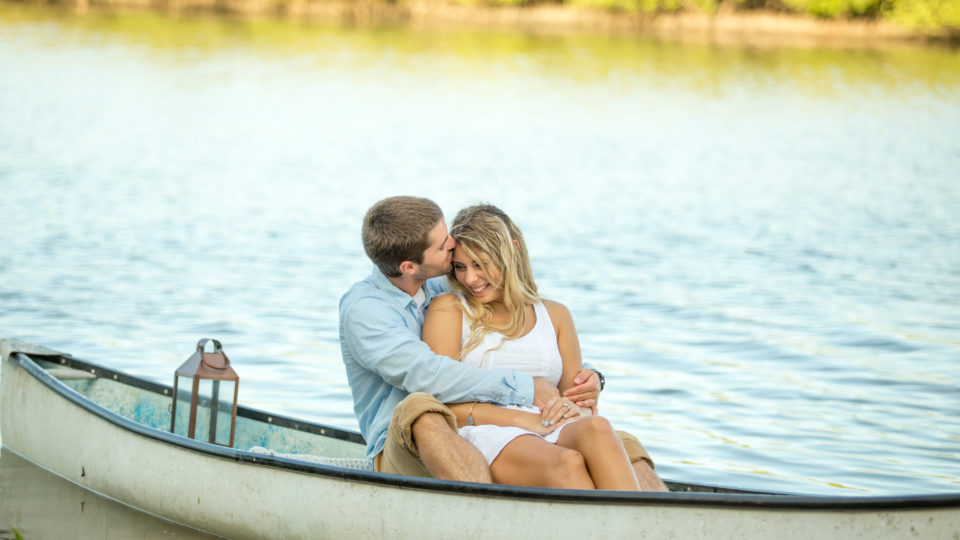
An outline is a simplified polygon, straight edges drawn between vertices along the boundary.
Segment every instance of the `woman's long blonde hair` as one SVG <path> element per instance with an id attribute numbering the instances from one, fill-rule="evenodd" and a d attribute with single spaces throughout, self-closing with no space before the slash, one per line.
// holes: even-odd
<path id="1" fill-rule="evenodd" d="M 466 299 L 466 306 L 460 305 L 470 323 L 470 336 L 457 356 L 459 360 L 478 346 L 489 331 L 497 331 L 505 336 L 504 340 L 515 339 L 522 334 L 527 321 L 525 306 L 540 301 L 530 264 L 527 249 L 521 231 L 504 212 L 495 206 L 486 203 L 465 208 L 456 215 L 450 233 L 464 252 L 481 266 L 481 270 L 489 283 L 502 290 L 502 302 L 509 314 L 506 324 L 492 324 L 492 306 L 478 302 L 468 289 L 458 282 L 453 271 L 447 277 L 453 290 L 461 292 Z M 500 272 L 500 281 L 494 281 L 487 271 L 488 264 L 494 267 Z"/>

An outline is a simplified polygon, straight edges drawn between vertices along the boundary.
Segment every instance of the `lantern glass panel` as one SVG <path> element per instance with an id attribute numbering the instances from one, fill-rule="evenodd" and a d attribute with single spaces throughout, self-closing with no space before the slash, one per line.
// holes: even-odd
<path id="1" fill-rule="evenodd" d="M 190 420 L 191 404 L 191 396 L 193 388 L 193 377 L 178 375 L 176 378 L 176 398 L 175 416 L 173 424 L 173 433 L 186 437 L 189 436 L 188 432 Z"/>
<path id="2" fill-rule="evenodd" d="M 212 430 L 215 434 L 214 442 L 221 445 L 228 446 L 231 442 L 231 432 L 233 408 L 233 404 L 236 388 L 236 381 L 224 380 L 222 381 L 214 381 L 214 388 L 219 387 L 215 393 L 218 399 L 215 405 L 210 408 L 214 412 Z"/>
<path id="3" fill-rule="evenodd" d="M 206 441 L 210 438 L 211 427 L 210 423 L 211 419 L 210 411 L 212 398 L 212 390 L 214 385 L 214 381 L 208 379 L 198 378 L 198 398 L 196 418 L 196 424 L 195 439 Z"/>
<path id="4" fill-rule="evenodd" d="M 200 379 L 198 387 L 198 400 L 195 439 L 202 440 L 226 446 L 230 445 L 230 435 L 232 420 L 233 402 L 236 385 L 235 381 Z"/>

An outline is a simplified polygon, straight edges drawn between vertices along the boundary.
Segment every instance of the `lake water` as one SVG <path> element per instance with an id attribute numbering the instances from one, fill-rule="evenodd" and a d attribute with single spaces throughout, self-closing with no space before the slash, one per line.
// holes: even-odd
<path id="1" fill-rule="evenodd" d="M 167 384 L 202 336 L 220 339 L 241 377 L 240 396 L 245 404 L 348 428 L 357 427 L 337 343 L 337 303 L 342 292 L 371 271 L 359 241 L 360 220 L 370 204 L 387 195 L 431 196 L 451 218 L 461 206 L 491 201 L 510 213 L 525 231 L 541 293 L 571 307 L 586 358 L 607 376 L 600 411 L 644 441 L 667 479 L 818 494 L 875 495 L 960 491 L 960 55 L 956 49 L 899 46 L 839 49 L 809 47 L 755 48 L 662 42 L 634 36 L 347 27 L 282 21 L 69 11 L 0 2 L 0 336 L 23 338 Z"/>

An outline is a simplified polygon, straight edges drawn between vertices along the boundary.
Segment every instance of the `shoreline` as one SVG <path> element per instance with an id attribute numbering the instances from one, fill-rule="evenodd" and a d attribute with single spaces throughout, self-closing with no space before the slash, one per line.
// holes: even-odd
<path id="1" fill-rule="evenodd" d="M 268 17 L 303 21 L 332 22 L 362 26 L 401 24 L 417 28 L 439 28 L 450 27 L 492 30 L 516 30 L 547 34 L 575 31 L 600 32 L 618 35 L 641 35 L 658 39 L 752 46 L 826 46 L 837 47 L 894 44 L 917 44 L 956 43 L 956 39 L 945 33 L 932 35 L 884 21 L 830 20 L 795 14 L 749 11 L 729 11 L 716 14 L 688 13 L 650 15 L 566 6 L 558 4 L 526 6 L 469 5 L 440 0 L 237 0 L 55 0 L 38 3 L 71 7 L 80 12 L 91 10 L 146 10 L 182 14 L 210 14 L 245 17 Z"/>

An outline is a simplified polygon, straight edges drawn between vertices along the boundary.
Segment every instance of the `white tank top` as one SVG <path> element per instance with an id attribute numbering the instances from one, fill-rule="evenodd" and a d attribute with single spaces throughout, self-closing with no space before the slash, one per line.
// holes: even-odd
<path id="1" fill-rule="evenodd" d="M 557 343 L 557 336 L 546 307 L 541 302 L 534 305 L 536 321 L 534 328 L 523 337 L 511 340 L 504 340 L 504 335 L 493 330 L 485 334 L 482 342 L 461 360 L 464 364 L 487 368 L 498 368 L 524 372 L 534 377 L 541 377 L 556 386 L 561 379 L 563 366 Z M 465 345 L 470 336 L 470 322 L 465 313 L 462 325 L 461 346 Z M 461 294 L 457 293 L 462 303 L 467 303 Z M 491 350 L 502 342 L 502 346 L 495 350 Z M 484 351 L 490 351 L 484 357 Z"/>

